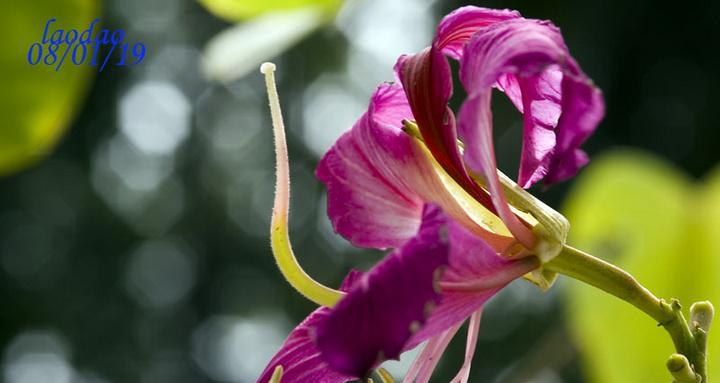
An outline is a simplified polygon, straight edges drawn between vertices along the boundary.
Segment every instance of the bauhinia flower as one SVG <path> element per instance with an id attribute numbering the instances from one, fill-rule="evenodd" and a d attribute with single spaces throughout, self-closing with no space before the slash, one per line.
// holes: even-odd
<path id="1" fill-rule="evenodd" d="M 553 279 L 541 268 L 562 250 L 569 226 L 564 218 L 522 189 L 544 180 L 547 184 L 570 178 L 588 161 L 579 147 L 596 128 L 604 113 L 603 97 L 570 55 L 558 29 L 549 22 L 522 18 L 518 13 L 465 6 L 443 18 L 431 46 L 417 54 L 400 57 L 395 69 L 399 82 L 381 84 L 371 98 L 367 112 L 335 144 L 321 160 L 316 173 L 328 190 L 328 214 L 336 231 L 357 246 L 393 250 L 367 273 L 351 271 L 339 291 L 320 285 L 302 271 L 292 253 L 287 231 L 289 184 L 285 139 L 271 64 L 264 65 L 271 100 L 278 165 L 278 180 L 272 227 L 273 250 L 283 275 L 302 293 L 322 306 L 301 323 L 291 334 L 257 381 L 340 383 L 365 378 L 385 361 L 427 342 L 404 381 L 427 382 L 444 349 L 462 324 L 469 318 L 466 360 L 453 382 L 467 382 L 484 303 L 510 282 L 524 275 L 546 289 Z M 524 137 L 518 185 L 497 171 L 492 138 L 490 100 L 493 88 L 504 92 L 523 115 Z M 447 104 L 453 89 L 448 57 L 459 61 L 460 79 L 467 93 L 457 118 Z"/>

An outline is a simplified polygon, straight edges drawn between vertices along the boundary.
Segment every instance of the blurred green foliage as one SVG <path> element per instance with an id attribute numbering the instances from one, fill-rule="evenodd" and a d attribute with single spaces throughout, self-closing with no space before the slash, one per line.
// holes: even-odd
<path id="1" fill-rule="evenodd" d="M 314 6 L 320 8 L 328 14 L 334 14 L 341 6 L 343 0 L 269 0 L 257 1 L 235 0 L 200 0 L 201 3 L 217 16 L 230 21 L 238 21 L 250 19 L 271 12 L 296 10 L 302 8 Z"/>
<path id="2" fill-rule="evenodd" d="M 18 170 L 38 160 L 50 151 L 74 118 L 88 89 L 91 78 L 96 69 L 87 65 L 75 66 L 68 59 L 56 73 L 55 66 L 46 66 L 41 62 L 33 66 L 28 63 L 28 51 L 32 43 L 41 41 L 46 23 L 51 17 L 58 20 L 51 25 L 49 33 L 59 28 L 82 30 L 86 29 L 91 21 L 99 16 L 99 4 L 93 0 L 56 1 L 52 0 L 32 1 L 5 1 L 0 4 L 0 36 L 5 36 L 0 54 L 0 71 L 4 76 L 0 98 L 0 113 L 3 117 L 3 126 L 0 130 L 0 175 L 4 175 Z M 43 58 L 47 52 L 47 44 L 43 48 Z M 60 46 L 58 53 L 64 52 L 65 46 Z"/>
<path id="3" fill-rule="evenodd" d="M 720 250 L 720 228 L 716 225 L 720 213 L 720 171 L 716 171 L 704 184 L 695 185 L 684 174 L 662 161 L 638 152 L 616 152 L 595 161 L 580 178 L 574 191 L 569 195 L 565 211 L 572 225 L 571 243 L 619 266 L 629 272 L 660 298 L 678 298 L 687 310 L 694 301 L 709 300 L 717 304 L 720 300 Z M 589 379 L 594 382 L 658 382 L 670 380 L 663 364 L 674 350 L 669 336 L 647 316 L 628 304 L 591 287 L 570 282 L 569 312 L 572 331 L 582 352 Z M 720 355 L 720 344 L 710 337 L 709 355 Z M 711 361 L 709 375 L 716 377 L 720 375 L 720 365 Z"/>
<path id="4" fill-rule="evenodd" d="M 262 0 L 225 2 L 276 11 L 235 24 L 208 12 L 210 0 L 103 0 L 102 27 L 121 28 L 149 47 L 143 64 L 100 72 L 76 119 L 70 90 L 81 93 L 88 80 L 69 76 L 87 68 L 30 68 L 26 60 L 30 42 L 40 39 L 45 21 L 55 16 L 66 29 L 80 19 L 80 6 L 94 3 L 71 0 L 0 1 L 0 29 L 7 37 L 0 58 L 1 90 L 0 153 L 6 153 L 6 131 L 21 131 L 17 123 L 37 113 L 19 107 L 21 100 L 66 105 L 52 110 L 71 125 L 53 153 L 35 166 L 0 179 L 0 341 L 2 382 L 27 383 L 23 375 L 45 383 L 59 380 L 56 366 L 78 375 L 66 381 L 102 383 L 187 383 L 252 382 L 290 329 L 315 308 L 285 283 L 272 260 L 267 237 L 273 190 L 272 136 L 261 74 L 244 58 L 276 60 L 293 167 L 292 233 L 295 249 L 309 273 L 329 285 L 337 285 L 349 268 L 367 269 L 381 253 L 352 248 L 329 227 L 322 187 L 312 173 L 323 150 L 364 111 L 370 93 L 379 82 L 393 79 L 392 65 L 399 54 L 415 52 L 430 43 L 436 23 L 447 12 L 466 4 L 520 10 L 525 16 L 551 20 L 561 28 L 573 55 L 606 95 L 607 117 L 585 147 L 595 163 L 596 155 L 619 146 L 639 147 L 666 159 L 693 176 L 704 174 L 717 163 L 720 137 L 715 110 L 720 97 L 720 51 L 709 48 L 720 36 L 716 23 L 720 2 L 695 1 L 680 7 L 671 2 L 485 0 L 481 1 L 369 0 L 353 2 L 332 23 L 327 20 L 303 35 L 302 13 L 308 2 L 272 3 Z M 470 382 L 519 383 L 581 383 L 588 372 L 598 382 L 596 347 L 575 353 L 569 342 L 557 288 L 545 294 L 520 280 L 502 291 L 486 309 Z M 640 382 L 669 381 L 663 365 L 672 347 L 663 331 L 637 313 L 643 333 L 630 326 L 626 343 L 614 351 L 628 363 L 608 365 L 619 374 L 630 368 L 640 371 L 634 359 L 662 346 Z M 523 120 L 511 103 L 496 96 L 493 112 L 499 163 L 509 175 L 517 171 Z M 216 51 L 235 79 L 220 84 L 203 77 L 210 42 L 227 30 L 241 31 Z M 439 365 L 433 381 L 450 381 L 463 361 L 465 340 L 461 333 Z M 533 193 L 553 207 L 562 202 L 573 181 Z M 609 249 L 581 248 L 612 258 L 612 243 L 640 246 L 607 229 Z M 642 224 L 666 228 L 661 241 L 687 223 L 645 219 Z M 608 337 L 625 328 L 614 318 L 588 336 Z M 720 203 L 698 203 L 697 216 L 720 217 Z M 575 245 L 595 228 L 574 218 Z M 33 341 L 39 333 L 66 347 L 62 351 Z M 706 199 L 720 197 L 720 181 L 702 192 Z M 594 301 L 606 300 L 635 316 L 635 310 L 609 296 Z M 622 213 L 631 234 L 638 206 L 634 210 Z M 663 193 L 697 196 L 688 185 Z M 708 241 L 706 254 L 720 254 L 720 243 Z M 656 255 L 642 258 L 643 269 L 653 270 Z M 162 153 L 144 151 L 150 144 L 173 149 Z M 675 297 L 672 284 L 658 293 Z M 252 67 L 249 76 L 239 76 L 242 65 Z M 455 84 L 458 101 L 463 97 L 461 84 Z M 675 253 L 693 259 L 699 254 Z M 397 378 L 408 368 L 398 366 Z M 610 211 L 595 214 L 610 219 Z"/>

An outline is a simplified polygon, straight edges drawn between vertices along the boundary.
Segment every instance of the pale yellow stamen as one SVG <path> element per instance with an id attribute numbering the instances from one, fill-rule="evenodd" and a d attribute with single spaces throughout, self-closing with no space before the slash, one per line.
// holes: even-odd
<path id="1" fill-rule="evenodd" d="M 395 381 L 391 375 L 388 371 L 382 368 L 379 368 L 376 372 L 380 378 L 382 383 L 395 383 Z"/>
<path id="2" fill-rule="evenodd" d="M 271 231 L 271 244 L 273 253 L 278 266 L 285 279 L 297 290 L 306 297 L 319 305 L 331 307 L 345 294 L 325 286 L 315 280 L 304 271 L 298 262 L 294 254 L 290 243 L 288 221 L 290 191 L 289 166 L 286 140 L 283 120 L 274 77 L 275 64 L 267 62 L 261 65 L 260 70 L 265 76 L 266 85 L 271 113 L 275 141 L 276 163 L 276 189 L 272 216 Z"/>
<path id="3" fill-rule="evenodd" d="M 284 371 L 283 372 L 283 367 L 279 364 L 274 370 L 274 371 L 270 379 L 269 383 L 281 383 L 282 376 Z"/>

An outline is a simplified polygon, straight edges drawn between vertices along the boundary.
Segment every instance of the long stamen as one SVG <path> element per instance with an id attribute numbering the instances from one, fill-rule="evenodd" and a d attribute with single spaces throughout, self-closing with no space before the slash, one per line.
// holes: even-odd
<path id="1" fill-rule="evenodd" d="M 478 337 L 480 324 L 482 313 L 482 309 L 481 309 L 472 314 L 469 324 L 468 329 L 466 346 L 465 359 L 461 368 L 457 375 L 452 379 L 450 383 L 467 383 L 469 379 L 470 369 L 476 348 Z"/>
<path id="2" fill-rule="evenodd" d="M 444 332 L 430 339 L 411 366 L 402 383 L 427 383 L 441 357 L 449 343 L 462 325 L 462 321 Z"/>
<path id="3" fill-rule="evenodd" d="M 273 253 L 278 266 L 285 279 L 299 292 L 306 297 L 319 305 L 331 307 L 345 294 L 323 285 L 312 278 L 302 269 L 295 256 L 290 243 L 288 221 L 290 191 L 289 168 L 288 154 L 283 120 L 274 76 L 275 64 L 267 62 L 261 65 L 260 70 L 264 74 L 271 113 L 274 137 L 276 158 L 276 187 L 271 226 L 271 244 Z"/>

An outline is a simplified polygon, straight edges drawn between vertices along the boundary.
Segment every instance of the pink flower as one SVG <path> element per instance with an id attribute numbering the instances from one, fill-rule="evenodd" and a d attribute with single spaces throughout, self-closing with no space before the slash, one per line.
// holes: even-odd
<path id="1" fill-rule="evenodd" d="M 573 176 L 588 160 L 579 147 L 594 130 L 604 113 L 603 98 L 568 53 L 558 29 L 550 23 L 522 18 L 517 12 L 464 7 L 443 18 L 432 46 L 414 55 L 399 58 L 396 69 L 400 84 L 381 84 L 372 97 L 367 112 L 332 147 L 318 165 L 317 176 L 328 188 L 328 213 L 336 231 L 357 246 L 394 250 L 367 273 L 351 272 L 342 287 L 344 295 L 333 308 L 319 308 L 293 332 L 258 381 L 267 382 L 278 365 L 284 367 L 283 383 L 308 381 L 334 383 L 363 378 L 376 367 L 427 340 L 427 344 L 404 380 L 426 382 L 445 347 L 463 322 L 470 317 L 466 360 L 454 382 L 467 382 L 483 304 L 506 284 L 540 267 L 543 260 L 554 256 L 567 231 L 567 222 L 553 211 L 549 212 L 523 190 L 498 175 L 494 156 L 490 100 L 493 87 L 505 92 L 524 117 L 524 135 L 519 182 L 525 188 L 543 179 L 550 183 Z M 457 119 L 447 105 L 452 91 L 452 78 L 446 56 L 460 61 L 460 78 L 468 94 Z"/>

